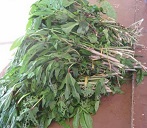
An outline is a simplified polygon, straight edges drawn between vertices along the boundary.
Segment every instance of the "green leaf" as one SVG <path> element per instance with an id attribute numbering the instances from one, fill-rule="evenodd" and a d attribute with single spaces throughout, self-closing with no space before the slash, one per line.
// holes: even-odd
<path id="1" fill-rule="evenodd" d="M 76 21 L 76 19 L 77 17 L 72 13 L 68 10 L 67 9 L 63 9 L 63 12 L 69 17 Z"/>
<path id="2" fill-rule="evenodd" d="M 28 21 L 27 25 L 26 26 L 26 30 L 28 30 L 28 31 L 32 28 L 33 20 L 31 17 Z"/>
<path id="3" fill-rule="evenodd" d="M 78 72 L 78 68 L 74 68 L 72 69 L 73 71 L 73 75 L 76 79 L 78 77 L 79 73 Z"/>
<path id="4" fill-rule="evenodd" d="M 115 94 L 119 93 L 117 94 L 123 94 L 124 93 L 121 89 L 121 87 L 115 86 L 113 87 L 112 88 L 113 92 L 111 93 Z"/>
<path id="5" fill-rule="evenodd" d="M 97 36 L 95 35 L 89 35 L 88 38 L 89 39 L 91 43 L 96 43 L 97 41 Z"/>
<path id="6" fill-rule="evenodd" d="M 138 69 L 136 79 L 137 84 L 139 84 L 143 81 L 144 75 L 142 69 Z"/>
<path id="7" fill-rule="evenodd" d="M 80 117 L 80 113 L 79 108 L 78 109 L 75 116 L 74 115 L 73 124 L 73 128 L 79 128 L 79 123 L 80 119 L 79 121 Z"/>
<path id="8" fill-rule="evenodd" d="M 101 4 L 102 9 L 103 8 L 105 13 L 110 17 L 114 19 L 116 19 L 116 11 L 115 10 L 108 1 L 102 1 Z"/>
<path id="9" fill-rule="evenodd" d="M 70 124 L 69 126 L 64 120 L 59 122 L 58 123 L 64 128 L 70 128 Z"/>
<path id="10" fill-rule="evenodd" d="M 55 76 L 58 81 L 59 78 L 59 74 L 61 69 L 60 68 L 56 68 L 55 71 Z"/>
<path id="11" fill-rule="evenodd" d="M 40 17 L 38 17 L 34 19 L 33 22 L 33 28 L 36 30 L 38 30 L 41 24 L 42 20 L 42 18 Z"/>
<path id="12" fill-rule="evenodd" d="M 82 92 L 85 98 L 86 96 L 87 98 L 92 96 L 93 95 L 95 91 L 93 89 L 93 85 L 92 85 L 89 83 L 88 83 L 86 88 L 82 90 Z"/>
<path id="13" fill-rule="evenodd" d="M 74 27 L 78 25 L 78 23 L 76 22 L 68 22 L 67 24 L 61 25 L 62 30 L 66 33 L 69 34 Z"/>
<path id="14" fill-rule="evenodd" d="M 101 93 L 101 89 L 104 84 L 104 79 L 102 77 L 101 79 L 97 81 L 95 92 L 95 97 L 96 101 L 98 96 L 99 97 Z"/>
<path id="15" fill-rule="evenodd" d="M 31 110 L 28 108 L 23 108 L 25 109 L 21 110 L 19 116 L 17 116 L 17 121 L 22 121 L 20 120 L 24 119 L 25 114 L 26 114 Z"/>
<path id="16" fill-rule="evenodd" d="M 98 99 L 95 103 L 95 111 L 96 113 L 99 107 L 100 101 Z"/>
<path id="17" fill-rule="evenodd" d="M 37 126 L 39 124 L 36 118 L 38 111 L 39 111 L 37 107 L 34 107 L 36 108 L 31 109 L 28 114 L 28 117 L 35 126 Z"/>
<path id="18" fill-rule="evenodd" d="M 90 114 L 85 112 L 84 113 L 85 122 L 87 126 L 87 128 L 93 128 L 92 122 L 93 122 Z"/>
<path id="19" fill-rule="evenodd" d="M 89 29 L 89 25 L 86 21 L 81 21 L 83 22 L 80 22 L 78 30 L 77 28 L 77 33 L 81 34 L 85 34 Z"/>
<path id="20" fill-rule="evenodd" d="M 62 24 L 66 22 L 67 22 L 68 18 L 68 15 L 61 12 L 60 12 L 56 13 L 56 14 L 55 18 L 60 22 L 58 23 L 62 23 Z"/>
<path id="21" fill-rule="evenodd" d="M 25 38 L 25 36 L 21 36 L 23 37 L 20 37 L 14 41 L 11 47 L 10 46 L 10 50 L 12 50 L 18 47 L 22 44 L 22 42 Z"/>
<path id="22" fill-rule="evenodd" d="M 69 84 L 66 84 L 65 93 L 65 99 L 69 99 L 69 97 L 71 93 Z"/>
<path id="23" fill-rule="evenodd" d="M 74 1 L 76 0 L 63 0 L 63 3 L 62 3 L 64 7 L 67 7 L 76 2 Z"/>
<path id="24" fill-rule="evenodd" d="M 31 8 L 29 14 L 31 14 L 37 10 L 37 4 L 40 2 L 37 1 L 35 2 L 31 5 Z"/>
<path id="25" fill-rule="evenodd" d="M 111 45 L 110 44 L 109 38 L 108 29 L 104 29 L 103 32 L 106 38 L 107 42 L 107 44 Z"/>
<path id="26" fill-rule="evenodd" d="M 58 104 L 59 108 L 57 109 L 60 111 L 60 115 L 61 113 L 64 117 L 65 116 L 67 108 L 65 102 L 61 101 L 59 101 Z"/>
<path id="27" fill-rule="evenodd" d="M 51 18 L 47 18 L 45 21 L 47 28 L 51 28 Z"/>
<path id="28" fill-rule="evenodd" d="M 71 93 L 71 89 L 69 83 L 70 85 L 69 81 L 69 77 L 67 73 L 65 80 L 66 85 L 65 92 L 65 99 L 69 99 L 70 93 Z"/>
<path id="29" fill-rule="evenodd" d="M 47 119 L 46 118 L 45 124 L 45 128 L 47 128 L 51 123 L 53 119 L 49 119 L 51 118 Z"/>
<path id="30" fill-rule="evenodd" d="M 42 47 L 45 45 L 42 43 L 37 43 L 33 45 L 27 52 L 23 58 L 23 66 L 21 67 L 22 71 L 23 69 L 27 69 L 26 66 L 27 68 L 26 64 L 27 66 L 29 62 L 30 62 L 34 55 L 36 55 L 37 52 L 43 51 Z"/>
<path id="31" fill-rule="evenodd" d="M 75 87 L 76 81 L 72 76 L 70 73 L 68 73 L 69 77 L 70 84 L 72 89 L 72 93 L 73 97 L 75 97 L 79 103 L 80 99 L 80 96 Z"/>
<path id="32" fill-rule="evenodd" d="M 2 85 L 0 88 L 0 97 L 1 97 L 5 94 L 6 88 L 6 86 L 3 87 Z"/>
<path id="33" fill-rule="evenodd" d="M 28 79 L 30 79 L 36 74 L 34 72 L 30 72 L 27 76 Z"/>
<path id="34" fill-rule="evenodd" d="M 6 111 L 9 107 L 12 101 L 13 96 L 12 98 L 13 94 L 13 93 L 15 86 L 11 87 L 8 91 L 7 89 L 6 95 L 5 93 L 0 99 L 0 111 Z"/>
<path id="35" fill-rule="evenodd" d="M 32 14 L 31 14 L 30 18 L 37 17 L 38 16 L 39 17 L 48 16 L 48 17 L 54 14 L 54 11 L 48 8 L 47 10 L 43 11 L 39 10 L 41 11 L 37 11 Z"/>
<path id="36" fill-rule="evenodd" d="M 63 78 L 63 82 L 62 80 L 61 84 L 58 89 L 59 90 L 63 89 L 66 83 L 66 76 L 64 80 Z"/>
<path id="37" fill-rule="evenodd" d="M 86 123 L 85 118 L 85 116 L 83 110 L 80 115 L 80 124 L 82 128 L 89 128 Z"/>
<path id="38" fill-rule="evenodd" d="M 16 126 L 16 122 L 17 112 L 15 104 L 14 106 L 12 106 L 8 113 L 5 114 L 9 115 L 9 118 L 8 118 L 6 126 L 12 125 L 11 126 L 12 128 Z"/>
<path id="39" fill-rule="evenodd" d="M 51 103 L 50 101 L 50 107 L 52 111 L 54 109 L 56 105 L 56 101 L 52 101 Z"/>

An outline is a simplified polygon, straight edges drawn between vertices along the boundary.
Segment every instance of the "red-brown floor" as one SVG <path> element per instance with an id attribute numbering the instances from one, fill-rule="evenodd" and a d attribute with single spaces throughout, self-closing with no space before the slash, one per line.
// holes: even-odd
<path id="1" fill-rule="evenodd" d="M 133 103 L 132 110 L 133 108 L 133 118 L 132 116 L 133 126 L 131 127 L 138 128 L 147 128 L 147 77 L 145 77 L 145 78 L 141 84 L 140 85 L 140 86 L 134 88 Z M 136 21 L 142 19 L 143 17 L 144 21 L 141 27 L 144 27 L 143 31 L 143 35 L 140 39 L 139 43 L 144 45 L 144 47 L 137 47 L 136 49 L 136 53 L 144 57 L 137 58 L 146 66 L 147 66 L 147 4 L 143 4 L 145 3 L 142 1 L 137 1 L 136 4 L 137 11 L 136 12 L 135 19 Z"/>

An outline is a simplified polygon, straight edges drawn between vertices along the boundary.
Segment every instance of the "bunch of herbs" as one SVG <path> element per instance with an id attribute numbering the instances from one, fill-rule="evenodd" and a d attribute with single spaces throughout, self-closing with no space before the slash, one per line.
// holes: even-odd
<path id="1" fill-rule="evenodd" d="M 92 128 L 92 119 L 90 115 L 96 113 L 99 107 L 100 99 L 102 95 L 107 95 L 110 93 L 121 93 L 120 86 L 129 74 L 136 71 L 138 75 L 137 80 L 140 83 L 143 77 L 143 70 L 147 69 L 138 61 L 134 57 L 134 51 L 133 47 L 137 42 L 137 38 L 140 34 L 140 29 L 138 29 L 138 25 L 142 22 L 140 21 L 127 28 L 122 26 L 113 19 L 116 15 L 111 5 L 105 1 L 100 1 L 99 6 L 91 5 L 85 0 L 40 0 L 33 4 L 31 8 L 29 21 L 28 21 L 26 34 L 15 41 L 11 48 L 12 49 L 17 47 L 17 51 L 5 75 L 1 78 L 0 83 L 0 128 L 5 128 L 9 127 L 14 128 L 30 128 L 34 127 L 41 128 L 46 128 L 50 125 L 52 121 L 56 121 L 64 127 L 66 128 L 70 127 L 65 122 L 66 119 L 73 118 L 73 128 L 77 128 L 81 126 L 83 128 Z M 111 14 L 108 10 L 111 10 Z"/>

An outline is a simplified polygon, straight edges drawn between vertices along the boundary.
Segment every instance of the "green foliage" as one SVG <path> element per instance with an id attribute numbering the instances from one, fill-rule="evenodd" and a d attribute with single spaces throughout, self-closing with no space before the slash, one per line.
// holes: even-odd
<path id="1" fill-rule="evenodd" d="M 27 26 L 27 31 L 25 35 L 15 41 L 11 48 L 12 49 L 17 47 L 17 51 L 5 75 L 0 80 L 0 128 L 5 128 L 9 127 L 14 128 L 30 128 L 34 127 L 41 128 L 46 128 L 50 125 L 52 121 L 56 121 L 62 126 L 66 128 L 70 127 L 65 121 L 66 119 L 73 118 L 73 128 L 92 128 L 92 119 L 90 115 L 96 113 L 99 107 L 101 96 L 111 93 L 115 94 L 116 93 L 121 92 L 118 86 L 123 78 L 125 76 L 131 71 L 138 70 L 137 75 L 137 81 L 139 82 L 143 79 L 142 74 L 142 70 L 143 66 L 134 58 L 134 52 L 132 48 L 136 41 L 137 30 L 123 27 L 111 19 L 109 23 L 108 21 L 102 18 L 105 12 L 106 7 L 98 7 L 95 5 L 91 5 L 85 0 L 39 0 L 31 6 L 30 17 Z M 133 66 L 137 65 L 141 67 L 139 70 Z M 114 13 L 106 15 L 114 17 Z M 108 5 L 108 3 L 106 2 L 101 5 Z"/>
<path id="2" fill-rule="evenodd" d="M 136 79 L 137 84 L 140 84 L 142 81 L 144 77 L 144 75 L 142 69 L 138 69 L 136 76 L 137 74 Z"/>
<path id="3" fill-rule="evenodd" d="M 114 19 L 116 19 L 116 11 L 115 10 L 110 3 L 106 1 L 102 1 L 101 4 L 102 9 L 103 8 L 105 13 L 110 17 Z"/>
<path id="4" fill-rule="evenodd" d="M 78 23 L 76 22 L 70 22 L 61 26 L 62 30 L 66 33 L 69 34 L 74 27 L 78 25 Z"/>
<path id="5" fill-rule="evenodd" d="M 11 50 L 15 49 L 15 48 L 19 47 L 24 39 L 24 36 L 23 36 L 19 38 L 14 41 L 10 49 Z"/>

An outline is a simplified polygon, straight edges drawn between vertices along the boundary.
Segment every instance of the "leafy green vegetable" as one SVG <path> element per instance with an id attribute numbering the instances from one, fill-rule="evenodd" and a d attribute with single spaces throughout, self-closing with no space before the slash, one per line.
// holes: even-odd
<path id="1" fill-rule="evenodd" d="M 137 71 L 137 82 L 140 83 L 143 79 L 146 69 L 143 65 L 134 58 L 134 51 L 133 46 L 137 41 L 140 31 L 137 26 L 128 28 L 123 27 L 107 16 L 116 17 L 113 9 L 108 2 L 99 1 L 101 6 L 99 7 L 95 5 L 90 5 L 87 0 L 40 0 L 31 5 L 30 16 L 26 29 L 27 29 L 26 34 L 15 41 L 11 47 L 11 49 L 18 48 L 13 60 L 12 60 L 6 73 L 0 80 L 0 128 L 4 128 L 8 127 L 15 128 L 31 128 L 35 127 L 40 128 L 46 128 L 54 121 L 58 122 L 62 127 L 67 128 L 71 127 L 66 123 L 66 119 L 73 118 L 73 128 L 93 128 L 91 114 L 95 114 L 99 108 L 101 96 L 110 94 L 121 93 L 120 86 L 122 80 L 130 73 Z M 103 15 L 106 15 L 106 20 Z"/>
<path id="2" fill-rule="evenodd" d="M 116 12 L 110 3 L 106 1 L 102 1 L 101 4 L 101 6 L 106 14 L 110 17 L 116 19 Z"/>
<path id="3" fill-rule="evenodd" d="M 136 78 L 137 84 L 140 84 L 142 81 L 144 77 L 143 71 L 140 69 L 138 69 L 137 73 L 137 77 Z"/>
<path id="4" fill-rule="evenodd" d="M 96 101 L 95 104 L 95 111 L 96 113 L 99 107 L 100 101 Z"/>
<path id="5" fill-rule="evenodd" d="M 79 124 L 80 114 L 80 110 L 79 107 L 75 116 L 74 115 L 73 126 L 75 128 L 79 128 Z"/>
<path id="6" fill-rule="evenodd" d="M 92 124 L 92 119 L 89 113 L 88 115 L 87 113 L 83 111 L 80 116 L 80 123 L 82 128 L 92 128 L 93 127 Z"/>
<path id="7" fill-rule="evenodd" d="M 61 27 L 64 32 L 68 34 L 69 33 L 70 33 L 73 28 L 79 24 L 75 22 L 70 22 L 68 23 L 61 26 Z"/>
<path id="8" fill-rule="evenodd" d="M 25 37 L 23 36 L 21 37 L 20 37 L 14 41 L 10 49 L 11 50 L 12 50 L 20 46 Z"/>

